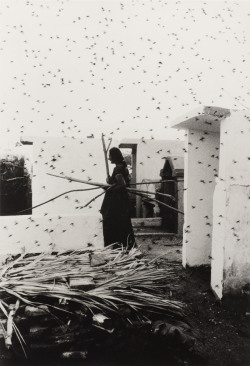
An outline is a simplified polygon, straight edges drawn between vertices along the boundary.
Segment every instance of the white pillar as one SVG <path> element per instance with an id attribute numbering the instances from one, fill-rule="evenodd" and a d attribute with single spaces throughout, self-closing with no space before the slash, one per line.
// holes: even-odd
<path id="1" fill-rule="evenodd" d="M 211 287 L 220 299 L 226 294 L 233 294 L 240 293 L 243 286 L 250 283 L 250 248 L 249 244 L 250 232 L 250 116 L 249 112 L 243 111 L 232 111 L 230 116 L 221 122 L 221 134 L 220 165 L 218 183 L 216 187 L 214 199 L 213 239 L 212 250 L 211 275 Z"/>
<path id="2" fill-rule="evenodd" d="M 206 132 L 198 130 L 188 130 L 186 140 L 186 150 L 184 162 L 184 206 L 185 218 L 183 233 L 183 266 L 195 266 L 209 264 L 211 255 L 212 231 L 213 201 L 213 196 L 215 184 L 215 177 L 218 172 L 219 160 L 219 133 Z"/>

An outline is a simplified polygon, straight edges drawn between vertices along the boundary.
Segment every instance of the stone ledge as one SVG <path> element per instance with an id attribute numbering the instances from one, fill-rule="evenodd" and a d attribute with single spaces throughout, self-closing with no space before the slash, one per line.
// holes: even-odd
<path id="1" fill-rule="evenodd" d="M 160 217 L 155 217 L 151 218 L 133 218 L 131 219 L 133 227 L 160 227 L 162 224 L 162 218 Z"/>
<path id="2" fill-rule="evenodd" d="M 134 232 L 135 237 L 153 237 L 157 236 L 158 237 L 177 237 L 178 235 L 174 233 L 162 232 Z M 181 243 L 180 245 L 182 245 Z"/>

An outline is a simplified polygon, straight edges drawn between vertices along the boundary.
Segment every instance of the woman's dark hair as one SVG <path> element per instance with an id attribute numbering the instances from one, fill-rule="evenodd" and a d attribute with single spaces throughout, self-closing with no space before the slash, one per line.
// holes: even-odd
<path id="1" fill-rule="evenodd" d="M 121 163 L 126 167 L 127 165 L 119 148 L 115 147 L 113 147 L 109 150 L 110 156 L 111 156 L 113 161 L 115 162 L 113 163 Z"/>

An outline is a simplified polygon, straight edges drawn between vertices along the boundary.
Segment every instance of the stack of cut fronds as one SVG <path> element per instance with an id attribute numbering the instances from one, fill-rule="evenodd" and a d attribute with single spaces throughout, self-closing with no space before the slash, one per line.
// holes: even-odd
<path id="1" fill-rule="evenodd" d="M 8 316 L 11 305 L 18 300 L 23 304 L 36 306 L 47 305 L 50 310 L 57 309 L 64 310 L 60 303 L 72 303 L 83 307 L 91 316 L 101 313 L 112 318 L 112 315 L 124 318 L 124 314 L 119 311 L 121 306 L 128 307 L 131 314 L 136 315 L 136 319 L 145 319 L 156 313 L 163 315 L 165 319 L 184 319 L 183 306 L 180 302 L 167 300 L 163 290 L 173 279 L 173 275 L 171 269 L 158 269 L 153 261 L 150 262 L 143 258 L 139 249 L 134 248 L 128 252 L 120 249 L 114 249 L 110 246 L 101 250 L 92 250 L 70 251 L 58 253 L 24 254 L 4 265 L 0 277 L 0 308 L 4 315 Z M 81 288 L 72 287 L 70 283 L 78 279 L 81 283 Z M 126 320 L 131 324 L 134 315 L 129 320 L 129 314 Z"/>

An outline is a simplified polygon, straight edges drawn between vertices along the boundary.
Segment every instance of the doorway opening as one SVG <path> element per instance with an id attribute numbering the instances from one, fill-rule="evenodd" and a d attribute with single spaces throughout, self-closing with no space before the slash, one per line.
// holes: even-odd
<path id="1" fill-rule="evenodd" d="M 123 143 L 119 145 L 119 147 L 122 153 L 127 164 L 130 175 L 130 181 L 131 187 L 135 188 L 136 178 L 136 160 L 137 148 L 137 144 L 129 144 Z M 130 214 L 131 218 L 135 218 L 136 216 L 136 197 L 135 195 L 130 193 L 129 195 L 130 203 Z"/>

